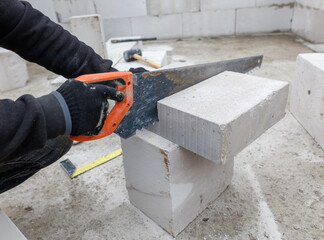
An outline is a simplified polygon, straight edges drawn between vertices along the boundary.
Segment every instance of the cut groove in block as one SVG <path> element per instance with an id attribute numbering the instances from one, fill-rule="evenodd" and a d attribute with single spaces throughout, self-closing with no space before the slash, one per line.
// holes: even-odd
<path id="1" fill-rule="evenodd" d="M 122 139 L 123 158 L 126 178 L 126 185 L 129 195 L 130 202 L 162 227 L 172 235 L 175 236 L 179 233 L 193 220 L 213 201 L 225 190 L 230 183 L 233 175 L 233 159 L 229 161 L 224 165 L 218 165 L 163 138 L 145 129 L 141 131 L 137 131 L 136 135 L 127 139 Z"/>
<path id="2" fill-rule="evenodd" d="M 292 84 L 292 88 L 290 104 L 290 110 L 295 117 L 308 132 L 321 146 L 324 150 L 324 78 L 324 53 L 311 53 L 309 54 L 299 54 L 297 58 L 296 67 L 296 75 Z"/>
<path id="3" fill-rule="evenodd" d="M 288 83 L 232 72 L 224 72 L 189 88 L 159 101 L 158 106 L 159 121 L 154 125 L 149 127 L 150 130 L 167 139 L 216 163 L 223 163 L 234 158 L 234 156 L 242 150 L 284 116 L 288 92 Z"/>

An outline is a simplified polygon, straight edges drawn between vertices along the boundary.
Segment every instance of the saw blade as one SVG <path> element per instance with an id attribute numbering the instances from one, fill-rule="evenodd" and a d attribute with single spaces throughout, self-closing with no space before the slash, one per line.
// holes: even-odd
<path id="1" fill-rule="evenodd" d="M 252 57 L 242 58 L 211 63 L 183 67 L 171 69 L 160 70 L 156 71 L 133 74 L 133 105 L 114 132 L 123 138 L 127 138 L 135 134 L 136 130 L 153 123 L 158 120 L 157 107 L 157 102 L 162 99 L 207 79 L 220 73 L 226 71 L 232 71 L 242 73 L 246 73 L 261 66 L 263 56 L 254 56 Z"/>

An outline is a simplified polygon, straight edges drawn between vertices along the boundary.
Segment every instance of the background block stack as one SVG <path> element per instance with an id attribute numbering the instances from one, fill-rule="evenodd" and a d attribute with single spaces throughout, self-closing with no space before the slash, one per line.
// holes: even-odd
<path id="1" fill-rule="evenodd" d="M 212 37 L 224 35 L 236 35 L 256 33 L 265 33 L 291 30 L 310 40 L 320 42 L 324 42 L 322 37 L 323 31 L 320 30 L 320 25 L 323 14 L 323 0 L 312 1 L 308 0 L 297 0 L 297 5 L 295 0 L 220 0 L 216 1 L 210 0 L 192 0 L 188 1 L 182 0 L 175 1 L 169 0 L 127 0 L 123 1 L 103 0 L 48 0 L 53 2 L 58 22 L 69 29 L 69 18 L 72 16 L 90 14 L 100 14 L 103 20 L 106 40 L 113 37 L 121 37 L 139 35 L 146 37 L 156 37 L 160 39 L 202 37 Z M 35 3 L 36 8 L 42 9 Z"/>

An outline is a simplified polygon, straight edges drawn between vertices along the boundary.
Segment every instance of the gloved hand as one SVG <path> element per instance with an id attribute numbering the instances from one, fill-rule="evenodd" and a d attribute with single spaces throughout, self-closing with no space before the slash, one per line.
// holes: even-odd
<path id="1" fill-rule="evenodd" d="M 48 95 L 42 97 L 38 99 L 44 111 L 47 125 L 47 130 L 49 135 L 56 136 L 54 131 L 58 131 L 63 134 L 62 120 L 63 118 L 65 123 L 64 134 L 67 135 L 77 136 L 84 135 L 95 135 L 100 132 L 107 116 L 109 106 L 108 99 L 119 101 L 123 101 L 124 97 L 123 93 L 112 87 L 98 84 L 89 84 L 74 80 L 67 80 L 64 84 L 55 91 Z M 58 110 L 57 102 L 59 103 L 60 109 Z M 60 123 L 60 126 L 55 126 Z M 54 97 L 56 101 L 54 104 Z"/>
<path id="2" fill-rule="evenodd" d="M 129 71 L 133 73 L 136 73 L 149 72 L 149 71 L 142 67 L 137 67 L 139 68 L 130 68 Z"/>

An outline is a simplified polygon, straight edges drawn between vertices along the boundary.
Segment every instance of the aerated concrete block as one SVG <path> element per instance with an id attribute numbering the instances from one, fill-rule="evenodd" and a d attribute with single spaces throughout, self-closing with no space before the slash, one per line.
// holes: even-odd
<path id="1" fill-rule="evenodd" d="M 281 8 L 277 7 L 265 7 L 253 8 L 239 9 L 237 10 L 236 25 L 236 34 L 245 34 L 261 32 L 289 31 L 291 28 L 291 23 L 293 15 L 293 9 L 290 5 Z"/>
<path id="2" fill-rule="evenodd" d="M 25 86 L 26 83 L 29 78 L 28 74 L 27 69 L 26 61 L 13 52 L 2 48 L 0 48 L 0 92 L 9 90 Z"/>
<path id="3" fill-rule="evenodd" d="M 196 12 L 200 10 L 200 1 L 198 0 L 178 0 L 176 1 L 172 0 L 147 0 L 147 9 L 148 15 L 161 15 L 178 13 L 191 12 Z"/>
<path id="4" fill-rule="evenodd" d="M 256 5 L 256 1 L 254 0 L 201 0 L 201 10 L 203 11 L 210 10 L 229 9 L 249 8 L 257 6 Z"/>
<path id="5" fill-rule="evenodd" d="M 85 15 L 81 16 L 75 16 L 70 18 L 71 32 L 74 35 L 80 40 L 82 41 L 94 49 L 94 51 L 98 54 L 103 58 L 107 58 L 107 53 L 105 41 L 105 35 L 104 33 L 102 21 L 99 15 Z"/>
<path id="6" fill-rule="evenodd" d="M 178 38 L 182 36 L 182 21 L 181 14 L 169 14 L 171 15 L 154 16 L 136 17 L 132 18 L 132 27 L 134 35 L 140 35 L 143 37 L 156 37 L 160 39 L 167 39 Z"/>
<path id="7" fill-rule="evenodd" d="M 296 5 L 292 24 L 292 31 L 297 34 L 311 42 L 316 43 L 324 43 L 324 33 L 323 29 L 324 15 L 324 0 L 323 2 L 323 9 L 317 9 L 305 6 L 298 4 Z"/>
<path id="8" fill-rule="evenodd" d="M 97 13 L 96 8 L 96 6 L 94 0 L 72 0 L 74 1 L 68 0 L 53 0 L 55 10 L 57 18 L 59 23 L 69 23 L 69 18 L 73 16 L 88 15 Z"/>
<path id="9" fill-rule="evenodd" d="M 296 3 L 303 6 L 307 8 L 311 8 L 319 10 L 324 10 L 324 0 L 296 0 Z"/>
<path id="10" fill-rule="evenodd" d="M 257 6 L 270 6 L 282 8 L 282 7 L 289 6 L 294 7 L 295 1 L 296 0 L 257 0 Z"/>
<path id="11" fill-rule="evenodd" d="M 146 1 L 147 0 L 125 0 L 121 1 L 111 0 L 92 0 L 95 2 L 97 13 L 101 15 L 103 19 L 119 18 L 123 18 L 139 16 L 144 16 L 147 14 Z"/>
<path id="12" fill-rule="evenodd" d="M 295 117 L 308 132 L 320 145 L 324 149 L 324 73 L 324 53 L 313 53 L 309 54 L 299 54 L 297 58 L 296 67 L 296 73 L 295 78 L 292 84 L 292 88 L 290 104 L 290 110 Z"/>
<path id="13" fill-rule="evenodd" d="M 105 39 L 116 38 L 123 37 L 132 36 L 131 22 L 131 18 L 120 18 L 116 19 L 105 19 L 104 21 L 104 25 Z"/>
<path id="14" fill-rule="evenodd" d="M 172 235 L 175 236 L 179 233 L 193 220 L 213 201 L 223 192 L 230 183 L 233 175 L 233 159 L 224 165 L 218 165 L 179 146 L 147 130 L 137 131 L 135 136 L 122 141 L 123 157 L 126 181 L 126 186 L 128 191 L 130 202 Z"/>
<path id="15" fill-rule="evenodd" d="M 235 34 L 235 17 L 236 13 L 234 9 L 230 10 L 207 11 L 194 13 L 185 13 L 182 15 L 183 33 L 183 37 L 198 37 L 205 36 L 207 37 L 212 36 L 227 35 L 231 35 Z M 223 24 L 213 24 L 221 22 Z"/>
<path id="16" fill-rule="evenodd" d="M 167 139 L 185 148 L 214 162 L 223 164 L 233 159 L 235 155 L 242 150 L 282 118 L 285 114 L 285 108 L 287 100 L 288 90 L 288 83 L 284 82 L 237 73 L 231 72 L 224 72 L 182 91 L 159 101 L 158 104 L 158 113 L 159 121 L 148 129 Z"/>

